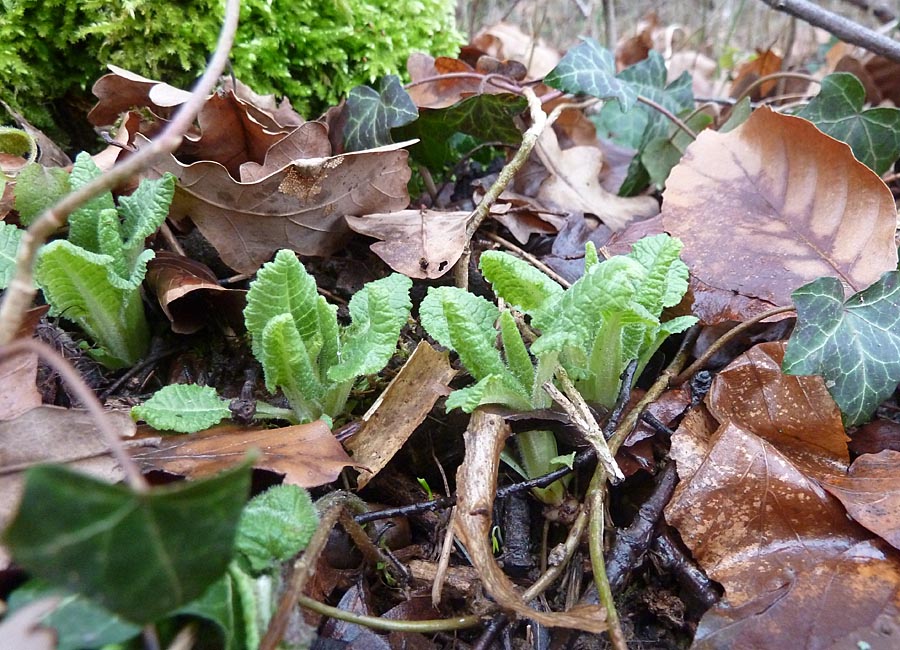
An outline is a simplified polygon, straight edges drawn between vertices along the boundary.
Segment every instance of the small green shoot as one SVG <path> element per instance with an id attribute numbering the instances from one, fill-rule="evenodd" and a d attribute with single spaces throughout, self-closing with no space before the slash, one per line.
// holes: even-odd
<path id="1" fill-rule="evenodd" d="M 427 499 L 430 501 L 434 499 L 433 492 L 427 480 L 421 477 L 417 477 L 416 480 L 426 493 Z"/>

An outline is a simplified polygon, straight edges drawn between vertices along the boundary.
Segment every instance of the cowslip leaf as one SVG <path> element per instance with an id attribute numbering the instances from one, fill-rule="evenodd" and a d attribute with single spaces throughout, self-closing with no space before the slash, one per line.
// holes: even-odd
<path id="1" fill-rule="evenodd" d="M 114 260 L 108 256 L 89 252 L 64 240 L 57 240 L 43 247 L 39 253 L 35 268 L 35 279 L 51 307 L 50 315 L 60 315 L 78 324 L 98 345 L 98 349 L 91 351 L 91 355 L 112 368 L 125 367 L 134 364 L 145 351 L 149 342 L 149 331 L 138 289 L 146 272 L 146 264 L 154 255 L 152 251 L 144 251 L 139 258 L 131 278 L 123 279 L 113 272 Z"/>
<path id="2" fill-rule="evenodd" d="M 4 222 L 0 222 L 0 289 L 5 289 L 11 280 L 15 272 L 15 262 L 18 249 L 21 239 L 23 231 L 12 224 Z"/>
<path id="3" fill-rule="evenodd" d="M 272 261 L 261 267 L 247 294 L 247 305 L 244 311 L 245 325 L 252 338 L 252 352 L 257 359 L 261 358 L 262 333 L 270 319 L 286 313 L 290 315 L 311 359 L 315 358 L 323 343 L 320 336 L 318 297 L 315 281 L 307 272 L 294 253 L 286 249 L 281 249 Z"/>
<path id="4" fill-rule="evenodd" d="M 535 377 L 535 370 L 531 359 L 513 316 L 505 310 L 500 314 L 499 325 L 505 358 L 512 375 L 526 393 L 531 393 Z"/>
<path id="5" fill-rule="evenodd" d="M 432 287 L 420 305 L 420 316 L 423 327 L 440 344 L 457 352 L 464 366 L 477 381 L 491 375 L 504 376 L 509 374 L 496 347 L 497 332 L 493 325 L 500 313 L 493 303 L 455 287 Z"/>
<path id="6" fill-rule="evenodd" d="M 882 107 L 863 110 L 866 96 L 865 88 L 856 76 L 848 73 L 831 73 L 822 80 L 819 94 L 795 114 L 812 122 L 823 132 L 850 145 L 855 157 L 880 175 L 887 172 L 900 155 L 900 110 L 892 107 Z"/>
<path id="7" fill-rule="evenodd" d="M 344 131 L 344 143 L 346 151 L 360 151 L 394 143 L 389 130 L 410 123 L 418 117 L 418 109 L 396 75 L 387 75 L 381 79 L 377 90 L 365 85 L 357 86 L 351 90 L 346 101 L 347 121 Z"/>
<path id="8" fill-rule="evenodd" d="M 305 548 L 318 524 L 318 514 L 307 490 L 294 485 L 279 485 L 271 488 L 253 498 L 246 506 L 241 516 L 236 538 L 236 549 L 248 560 L 253 571 L 258 572 L 265 570 L 282 561 L 287 560 Z"/>
<path id="9" fill-rule="evenodd" d="M 840 409 L 846 426 L 861 424 L 868 420 L 878 405 L 894 393 L 900 379 L 900 271 L 889 271 L 870 287 L 844 300 L 843 286 L 837 278 L 825 277 L 814 281 L 793 292 L 792 296 L 797 312 L 797 325 L 789 340 L 782 367 L 787 375 L 818 375 L 824 378 L 826 386 Z"/>
<path id="10" fill-rule="evenodd" d="M 678 257 L 683 246 L 681 241 L 664 233 L 653 236 L 643 238 L 634 243 L 628 256 L 637 261 L 646 269 L 647 273 L 636 295 L 636 300 L 652 314 L 658 316 L 664 307 L 675 306 L 687 292 L 689 271 L 686 265 Z"/>
<path id="11" fill-rule="evenodd" d="M 213 623 L 220 633 L 222 645 L 223 650 L 236 650 L 240 648 L 258 647 L 246 644 L 244 635 L 246 622 L 242 613 L 247 612 L 255 613 L 253 595 L 240 593 L 234 574 L 243 574 L 236 567 L 236 562 L 232 561 L 225 575 L 208 588 L 201 597 L 192 601 L 174 612 L 175 615 L 185 615 L 203 618 Z M 244 603 L 245 595 L 250 598 L 250 603 Z M 250 576 L 245 577 L 251 581 Z"/>
<path id="12" fill-rule="evenodd" d="M 379 372 L 386 365 L 396 350 L 400 330 L 407 321 L 411 307 L 409 293 L 412 283 L 410 279 L 400 274 L 393 274 L 385 278 L 368 283 L 353 295 L 348 306 L 352 321 L 342 336 L 341 363 L 328 369 L 327 375 L 330 380 L 338 383 L 348 381 L 358 376 Z"/>
<path id="13" fill-rule="evenodd" d="M 145 239 L 156 231 L 165 220 L 174 195 L 175 177 L 168 173 L 157 179 L 144 179 L 131 195 L 119 198 L 119 212 L 123 218 L 121 228 L 125 246 L 130 262 L 143 248 Z"/>
<path id="14" fill-rule="evenodd" d="M 58 466 L 43 466 L 29 469 L 18 514 L 4 533 L 4 541 L 16 561 L 37 577 L 92 598 L 111 611 L 135 623 L 146 625 L 199 596 L 225 572 L 232 555 L 237 524 L 250 486 L 250 465 L 246 463 L 217 477 L 139 493 L 121 485 L 111 485 Z"/>
<path id="15" fill-rule="evenodd" d="M 96 253 L 100 252 L 97 236 L 97 222 L 100 212 L 105 209 L 115 209 L 115 204 L 111 192 L 105 192 L 95 197 L 73 212 L 68 219 L 69 230 L 68 241 L 88 251 Z M 69 185 L 74 192 L 100 176 L 102 172 L 88 153 L 82 152 L 76 158 L 69 179 Z"/>
<path id="16" fill-rule="evenodd" d="M 526 313 L 533 315 L 555 303 L 563 295 L 563 288 L 548 276 L 530 264 L 509 254 L 497 251 L 486 251 L 481 256 L 479 266 L 484 276 L 491 284 L 494 291 L 513 307 Z"/>
<path id="17" fill-rule="evenodd" d="M 129 276 L 129 266 L 125 254 L 122 240 L 118 212 L 114 209 L 103 209 L 98 213 L 96 222 L 98 247 L 97 252 L 110 258 L 111 262 L 111 270 L 120 277 L 127 280 Z"/>
<path id="18" fill-rule="evenodd" d="M 322 409 L 317 401 L 326 391 L 320 380 L 317 369 L 290 315 L 286 313 L 270 319 L 264 328 L 260 340 L 261 353 L 259 359 L 264 371 L 266 387 L 271 393 L 280 387 L 303 423 L 321 416 Z"/>
<path id="19" fill-rule="evenodd" d="M 453 391 L 447 398 L 446 407 L 448 411 L 458 407 L 465 412 L 470 413 L 480 405 L 489 404 L 501 404 L 511 408 L 525 411 L 532 410 L 530 398 L 510 375 L 507 373 L 502 375 L 489 375 L 481 379 L 474 385 Z"/>
<path id="20" fill-rule="evenodd" d="M 624 80 L 615 76 L 615 63 L 612 53 L 598 44 L 595 40 L 585 38 L 578 46 L 571 48 L 556 67 L 544 77 L 544 83 L 554 88 L 575 94 L 587 94 L 602 99 L 616 99 L 623 111 L 629 110 L 636 101 L 637 93 L 633 86 Z"/>
<path id="21" fill-rule="evenodd" d="M 28 226 L 42 213 L 53 205 L 70 191 L 69 180 L 69 174 L 64 169 L 56 167 L 45 167 L 36 163 L 29 163 L 19 173 L 16 178 L 15 195 L 15 208 L 19 213 L 20 221 L 23 226 Z"/>
<path id="22" fill-rule="evenodd" d="M 192 433 L 210 428 L 222 420 L 231 416 L 228 402 L 220 398 L 213 387 L 191 384 L 172 384 L 162 388 L 142 404 L 131 408 L 132 419 L 144 421 L 155 429 L 176 431 L 182 433 Z"/>

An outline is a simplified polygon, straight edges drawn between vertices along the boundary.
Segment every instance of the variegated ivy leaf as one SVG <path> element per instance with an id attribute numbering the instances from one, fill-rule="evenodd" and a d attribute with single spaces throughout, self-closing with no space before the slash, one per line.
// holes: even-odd
<path id="1" fill-rule="evenodd" d="M 615 62 L 612 53 L 594 40 L 585 38 L 581 44 L 569 50 L 557 66 L 545 76 L 544 83 L 552 87 L 574 94 L 586 94 L 602 99 L 616 99 L 623 111 L 629 110 L 636 101 L 637 93 L 630 84 L 616 77 Z"/>
<path id="2" fill-rule="evenodd" d="M 385 145 L 392 144 L 391 129 L 405 125 L 415 120 L 418 116 L 418 109 L 396 75 L 387 75 L 379 81 L 378 91 L 366 85 L 357 86 L 351 90 L 346 101 L 347 111 L 347 124 L 344 130 L 344 142 L 347 151 L 360 151 Z"/>
<path id="3" fill-rule="evenodd" d="M 401 328 L 407 321 L 411 307 L 409 292 L 413 282 L 404 275 L 393 274 L 385 278 L 370 282 L 352 296 L 348 307 L 353 323 L 344 331 L 340 365 L 328 368 L 327 375 L 330 380 L 339 383 L 351 380 L 358 376 L 375 373 L 383 369 L 395 352 Z"/>
<path id="4" fill-rule="evenodd" d="M 529 263 L 506 253 L 495 251 L 486 251 L 481 256 L 479 265 L 485 278 L 490 282 L 495 292 L 513 307 L 531 315 L 534 315 L 552 305 L 562 297 L 563 289 L 560 285 Z"/>
<path id="5" fill-rule="evenodd" d="M 220 397 L 212 387 L 193 384 L 172 384 L 162 388 L 142 404 L 132 408 L 131 413 L 133 419 L 142 420 L 155 429 L 165 431 L 174 431 L 182 433 L 192 433 L 210 428 L 231 415 L 228 402 Z"/>

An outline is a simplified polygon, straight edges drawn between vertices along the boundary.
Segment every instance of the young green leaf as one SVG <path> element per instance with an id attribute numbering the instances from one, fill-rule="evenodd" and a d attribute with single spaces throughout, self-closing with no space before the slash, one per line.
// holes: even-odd
<path id="1" fill-rule="evenodd" d="M 70 191 L 69 174 L 64 169 L 57 167 L 45 167 L 36 163 L 29 163 L 19 173 L 16 178 L 15 197 L 15 206 L 19 214 L 21 224 L 27 227 L 42 213 L 53 205 Z"/>
<path id="2" fill-rule="evenodd" d="M 11 280 L 15 272 L 16 257 L 23 232 L 24 232 L 12 224 L 4 222 L 0 222 L 0 289 L 5 289 Z"/>
<path id="3" fill-rule="evenodd" d="M 600 46 L 595 40 L 585 38 L 581 44 L 569 50 L 557 66 L 544 77 L 544 84 L 574 94 L 586 94 L 602 99 L 616 99 L 623 111 L 628 111 L 636 101 L 637 93 L 633 86 L 625 81 L 616 77 L 614 57 L 610 51 Z"/>
<path id="4" fill-rule="evenodd" d="M 681 241 L 666 234 L 661 234 L 643 238 L 634 243 L 628 256 L 637 261 L 645 268 L 647 273 L 636 295 L 636 300 L 654 315 L 659 315 L 664 307 L 671 307 L 679 303 L 688 287 L 689 271 L 686 265 L 678 258 L 683 245 Z"/>
<path id="5" fill-rule="evenodd" d="M 239 650 L 255 647 L 247 644 L 241 619 L 240 612 L 243 605 L 233 574 L 236 562 L 232 561 L 226 574 L 212 585 L 199 597 L 175 611 L 174 615 L 194 616 L 205 619 L 213 623 L 220 633 L 221 639 L 223 650 Z"/>
<path id="6" fill-rule="evenodd" d="M 393 143 L 390 130 L 410 123 L 418 117 L 418 109 L 396 75 L 386 75 L 380 79 L 378 91 L 366 85 L 357 86 L 351 90 L 346 100 L 347 116 L 347 123 L 344 129 L 344 141 L 346 151 L 360 151 Z"/>
<path id="7" fill-rule="evenodd" d="M 157 391 L 153 396 L 142 404 L 131 408 L 132 419 L 144 421 L 156 430 L 168 430 L 183 433 L 192 433 L 210 428 L 231 415 L 228 402 L 219 397 L 214 388 L 195 384 L 170 384 Z"/>
<path id="8" fill-rule="evenodd" d="M 115 209 L 104 209 L 99 212 L 96 225 L 97 229 L 98 253 L 109 257 L 111 261 L 110 270 L 121 278 L 127 280 L 130 274 L 129 264 L 124 251 L 118 214 Z"/>
<path id="9" fill-rule="evenodd" d="M 258 360 L 262 355 L 262 332 L 272 318 L 286 313 L 290 315 L 311 359 L 315 359 L 322 345 L 320 334 L 318 296 L 315 281 L 307 272 L 292 251 L 284 249 L 278 252 L 273 261 L 264 265 L 259 271 L 247 294 L 247 305 L 244 311 L 245 325 L 252 338 L 252 352 Z"/>
<path id="10" fill-rule="evenodd" d="M 111 192 L 105 192 L 92 199 L 71 214 L 68 221 L 69 229 L 68 241 L 73 244 L 93 253 L 99 253 L 100 249 L 97 237 L 97 222 L 100 212 L 105 209 L 115 209 L 115 204 Z M 76 158 L 69 180 L 70 187 L 74 191 L 79 189 L 101 175 L 102 173 L 89 154 L 82 152 Z"/>
<path id="11" fill-rule="evenodd" d="M 114 260 L 106 255 L 94 254 L 63 240 L 57 240 L 43 247 L 39 253 L 35 268 L 35 278 L 51 308 L 50 315 L 60 315 L 78 324 L 99 346 L 90 354 L 109 367 L 116 368 L 132 365 L 141 357 L 149 343 L 149 332 L 144 313 L 139 288 L 146 271 L 146 264 L 154 255 L 152 251 L 144 251 L 139 258 L 131 278 L 123 279 L 114 272 Z"/>
<path id="12" fill-rule="evenodd" d="M 305 548 L 318 524 L 318 514 L 307 491 L 294 485 L 282 485 L 273 487 L 253 498 L 246 506 L 240 520 L 236 540 L 236 548 L 248 561 L 253 571 L 260 572 L 272 568 L 280 562 L 289 559 Z"/>
<path id="13" fill-rule="evenodd" d="M 413 282 L 403 275 L 393 274 L 385 278 L 368 283 L 353 295 L 348 306 L 352 322 L 342 336 L 343 342 L 340 364 L 328 369 L 327 376 L 332 381 L 341 383 L 359 376 L 378 372 L 387 364 L 396 350 L 400 330 L 408 319 L 411 307 L 409 292 Z"/>
<path id="14" fill-rule="evenodd" d="M 516 309 L 532 315 L 548 308 L 559 300 L 563 293 L 562 287 L 557 283 L 532 265 L 511 255 L 497 251 L 486 251 L 481 256 L 479 266 L 484 276 L 491 284 L 495 292 Z"/>
<path id="15" fill-rule="evenodd" d="M 532 389 L 535 377 L 535 369 L 515 320 L 509 311 L 504 310 L 500 315 L 499 324 L 506 362 L 512 374 L 527 395 Z"/>
<path id="16" fill-rule="evenodd" d="M 797 324 L 789 340 L 782 367 L 787 375 L 821 375 L 842 413 L 845 425 L 850 426 L 866 422 L 879 404 L 892 395 L 900 381 L 900 271 L 886 272 L 875 284 L 845 300 L 841 282 L 835 277 L 820 278 L 796 290 L 792 295 L 797 311 Z"/>
<path id="17" fill-rule="evenodd" d="M 474 385 L 453 391 L 447 398 L 446 407 L 447 411 L 459 408 L 466 413 L 470 413 L 479 406 L 486 404 L 501 404 L 510 408 L 528 412 L 533 409 L 530 396 L 507 372 L 501 375 L 490 375 L 480 380 Z"/>
<path id="18" fill-rule="evenodd" d="M 250 485 L 249 462 L 213 478 L 139 493 L 120 485 L 111 485 L 55 465 L 29 469 L 18 514 L 4 533 L 4 540 L 16 561 L 37 577 L 89 597 L 128 620 L 141 625 L 152 622 L 199 596 L 225 572 L 231 557 L 237 525 Z"/>
<path id="19" fill-rule="evenodd" d="M 819 93 L 796 115 L 812 122 L 823 132 L 848 144 L 856 158 L 880 175 L 889 170 L 900 154 L 900 110 L 892 107 L 882 107 L 863 110 L 867 93 L 863 85 L 853 74 L 838 72 L 827 75 L 822 81 Z"/>
<path id="20" fill-rule="evenodd" d="M 307 422 L 315 419 L 323 412 L 319 401 L 326 391 L 320 380 L 315 363 L 311 359 L 304 342 L 298 331 L 290 314 L 284 313 L 268 321 L 260 338 L 260 362 L 263 367 L 267 389 L 272 392 L 281 387 L 301 422 Z"/>
<path id="21" fill-rule="evenodd" d="M 493 375 L 504 376 L 509 373 L 496 347 L 497 331 L 493 328 L 500 312 L 493 303 L 455 287 L 432 287 L 420 305 L 421 322 L 426 331 L 442 345 L 457 352 L 464 366 L 477 381 Z"/>
<path id="22" fill-rule="evenodd" d="M 40 580 L 31 580 L 15 590 L 10 596 L 8 602 L 10 614 L 40 599 L 55 596 L 61 597 L 59 604 L 41 620 L 41 624 L 56 630 L 56 650 L 81 650 L 85 648 L 95 648 L 123 642 L 140 635 L 141 627 L 128 622 L 85 597 L 80 595 L 67 592 Z"/>

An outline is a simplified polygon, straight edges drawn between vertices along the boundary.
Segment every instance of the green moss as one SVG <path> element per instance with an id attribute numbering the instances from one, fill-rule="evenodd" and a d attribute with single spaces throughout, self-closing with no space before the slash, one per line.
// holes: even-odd
<path id="1" fill-rule="evenodd" d="M 200 75 L 215 44 L 221 24 L 224 3 L 217 0 L 79 0 L 0 0 L 0 96 L 41 126 L 51 121 L 50 104 L 68 95 L 85 96 L 109 63 L 185 88 Z M 416 50 L 438 55 L 454 53 L 461 40 L 453 25 L 453 0 L 244 0 L 232 60 L 235 75 L 258 92 L 287 96 L 301 114 L 313 118 L 340 99 L 355 85 L 371 82 L 387 73 L 404 73 L 407 55 Z"/>

